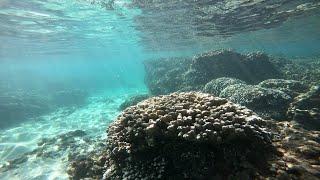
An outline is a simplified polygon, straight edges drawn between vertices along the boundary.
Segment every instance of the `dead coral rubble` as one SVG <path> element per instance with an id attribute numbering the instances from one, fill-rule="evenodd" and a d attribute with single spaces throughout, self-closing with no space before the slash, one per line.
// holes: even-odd
<path id="1" fill-rule="evenodd" d="M 163 178 L 170 179 L 179 179 L 186 178 L 188 179 L 214 177 L 235 177 L 241 173 L 250 178 L 257 177 L 265 173 L 266 160 L 272 152 L 271 139 L 270 133 L 265 127 L 266 122 L 250 110 L 239 105 L 229 102 L 225 99 L 214 97 L 208 94 L 193 92 L 187 93 L 175 93 L 168 95 L 151 98 L 131 107 L 126 109 L 108 129 L 106 171 L 104 174 L 104 179 L 159 179 Z"/>

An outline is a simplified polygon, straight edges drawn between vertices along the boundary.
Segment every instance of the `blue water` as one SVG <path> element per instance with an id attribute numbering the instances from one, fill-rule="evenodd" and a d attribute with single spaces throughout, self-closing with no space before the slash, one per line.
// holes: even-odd
<path id="1" fill-rule="evenodd" d="M 105 139 L 104 133 L 107 126 L 119 113 L 118 106 L 129 96 L 148 92 L 147 88 L 144 83 L 144 70 L 143 61 L 154 58 L 178 56 L 189 56 L 212 49 L 231 48 L 239 52 L 263 51 L 272 55 L 293 58 L 298 58 L 320 57 L 320 14 L 316 12 L 302 16 L 290 18 L 278 26 L 272 28 L 253 30 L 236 33 L 230 36 L 195 36 L 196 32 L 189 33 L 189 23 L 182 27 L 175 27 L 163 29 L 157 25 L 157 19 L 153 19 L 152 24 L 142 25 L 138 18 L 143 16 L 144 11 L 138 8 L 129 7 L 130 0 L 115 0 L 111 8 L 101 5 L 107 1 L 80 0 L 0 0 L 0 96 L 18 91 L 39 93 L 43 98 L 56 91 L 80 89 L 88 93 L 86 103 L 74 108 L 71 113 L 64 113 L 63 108 L 57 108 L 36 118 L 26 118 L 9 127 L 0 128 L 0 164 L 17 157 L 36 148 L 40 139 L 44 137 L 54 137 L 59 134 L 74 130 L 80 129 L 85 131 L 95 138 Z M 1 174 L 0 179 L 68 179 L 65 169 L 67 162 L 62 154 L 54 159 L 45 159 L 34 157 L 19 165 L 19 167 Z M 184 29 L 187 33 L 183 39 L 177 37 L 184 34 Z M 152 27 L 158 28 L 159 32 L 151 31 Z M 0 114 L 0 122 L 6 120 Z M 182 33 L 177 33 L 175 28 L 180 29 Z"/>

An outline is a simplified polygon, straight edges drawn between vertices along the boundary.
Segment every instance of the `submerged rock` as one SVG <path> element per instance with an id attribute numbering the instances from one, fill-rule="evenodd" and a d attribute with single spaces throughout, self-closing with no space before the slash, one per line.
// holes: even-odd
<path id="1" fill-rule="evenodd" d="M 320 130 L 320 86 L 312 86 L 309 91 L 300 95 L 293 99 L 295 100 L 290 104 L 290 108 L 288 110 L 288 115 L 290 118 L 308 128 Z"/>
<path id="2" fill-rule="evenodd" d="M 106 162 L 106 170 L 104 174 L 104 179 L 188 179 L 216 177 L 231 177 L 242 172 L 249 178 L 257 177 L 259 173 L 264 174 L 258 167 L 265 167 L 268 156 L 272 151 L 270 132 L 265 128 L 266 122 L 250 110 L 244 107 L 230 102 L 225 99 L 212 96 L 208 94 L 191 92 L 187 93 L 174 93 L 169 95 L 150 98 L 126 109 L 108 129 L 107 151 Z"/>
<path id="3" fill-rule="evenodd" d="M 150 97 L 148 94 L 139 94 L 141 95 L 136 95 L 131 97 L 124 102 L 120 105 L 119 109 L 122 110 L 126 109 L 128 107 L 135 105 L 140 102 Z"/>
<path id="4" fill-rule="evenodd" d="M 243 81 L 238 79 L 225 77 L 221 77 L 223 78 L 219 78 L 212 80 L 206 84 L 203 90 L 204 92 L 212 94 L 216 96 L 219 96 L 222 90 L 231 85 L 240 84 L 247 84 Z"/>
<path id="5" fill-rule="evenodd" d="M 262 116 L 266 117 L 270 117 L 279 120 L 285 120 L 286 116 L 286 112 L 292 99 L 289 95 L 281 91 L 267 88 L 263 88 L 259 86 L 251 85 L 239 84 L 235 84 L 237 85 L 232 85 L 227 87 L 220 93 L 220 97 L 228 98 L 231 101 L 245 106 L 251 109 L 255 112 Z"/>

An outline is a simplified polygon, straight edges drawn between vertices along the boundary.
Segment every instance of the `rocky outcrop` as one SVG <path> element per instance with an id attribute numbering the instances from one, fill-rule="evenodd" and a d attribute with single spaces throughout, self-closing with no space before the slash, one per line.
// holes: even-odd
<path id="1" fill-rule="evenodd" d="M 272 63 L 269 57 L 264 54 L 258 53 L 253 53 L 244 55 L 228 50 L 222 50 L 220 51 L 213 51 L 197 55 L 191 59 L 171 59 L 148 61 L 145 63 L 146 75 L 146 83 L 151 93 L 155 95 L 162 94 L 167 94 L 172 92 L 179 91 L 202 90 L 207 83 L 214 79 L 224 77 L 236 78 L 249 83 L 258 83 L 261 81 L 272 78 L 279 78 L 283 76 Z"/>
<path id="2" fill-rule="evenodd" d="M 296 97 L 292 103 L 291 102 L 290 107 L 288 110 L 288 116 L 295 121 L 296 121 L 305 127 L 308 128 L 319 130 L 320 128 L 320 86 L 312 86 L 309 91 L 300 95 Z"/>
<path id="3" fill-rule="evenodd" d="M 148 94 L 139 94 L 141 95 L 136 95 L 131 97 L 123 102 L 119 107 L 120 110 L 123 110 L 127 108 L 128 107 L 135 105 L 140 102 L 150 97 Z"/>
<path id="4" fill-rule="evenodd" d="M 292 99 L 289 95 L 281 91 L 268 88 L 263 88 L 259 86 L 253 85 L 239 84 L 235 84 L 237 85 L 232 85 L 227 87 L 220 93 L 220 97 L 228 98 L 231 101 L 245 106 L 253 110 L 253 111 L 266 118 L 269 117 L 280 120 L 286 120 L 286 112 Z"/>
<path id="5" fill-rule="evenodd" d="M 271 152 L 271 134 L 266 128 L 266 122 L 250 110 L 238 105 L 229 102 L 225 99 L 214 97 L 208 94 L 191 92 L 187 93 L 175 93 L 165 96 L 154 97 L 139 103 L 135 106 L 126 109 L 108 129 L 107 151 L 106 162 L 106 171 L 103 179 L 183 179 L 205 178 L 212 177 L 220 177 L 231 178 L 244 173 L 246 177 L 253 178 L 265 173 L 254 164 L 263 167 L 267 165 L 266 160 Z"/>

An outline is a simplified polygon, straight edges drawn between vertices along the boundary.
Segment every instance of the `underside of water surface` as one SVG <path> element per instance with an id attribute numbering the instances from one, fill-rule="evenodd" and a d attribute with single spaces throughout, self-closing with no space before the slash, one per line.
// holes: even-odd
<path id="1" fill-rule="evenodd" d="M 320 1 L 313 0 L 170 0 L 0 0 L 0 179 L 189 179 L 320 179 Z"/>

